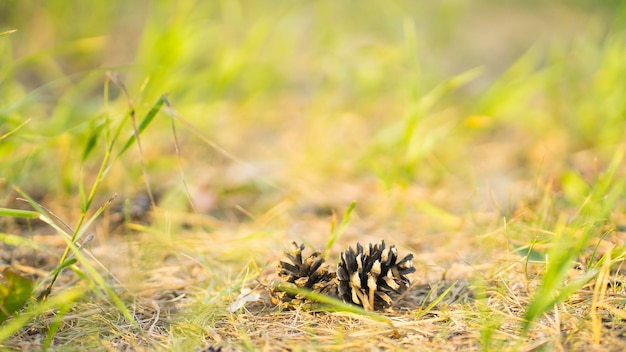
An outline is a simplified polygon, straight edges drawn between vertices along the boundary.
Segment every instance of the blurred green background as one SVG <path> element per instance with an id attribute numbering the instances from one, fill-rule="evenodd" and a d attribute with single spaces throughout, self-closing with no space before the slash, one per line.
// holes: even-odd
<path id="1" fill-rule="evenodd" d="M 5 192 L 12 186 L 35 189 L 67 204 L 77 191 L 79 170 L 96 171 L 101 155 L 81 163 L 82 152 L 96 129 L 120 124 L 129 104 L 119 89 L 111 86 L 108 97 L 103 96 L 107 70 L 119 73 L 141 118 L 163 93 L 168 93 L 173 109 L 206 138 L 179 124 L 178 130 L 184 174 L 207 211 L 220 202 L 244 193 L 244 205 L 259 215 L 285 197 L 345 205 L 353 197 L 368 207 L 367 190 L 390 190 L 418 185 L 458 196 L 453 200 L 441 195 L 440 205 L 450 209 L 472 207 L 491 201 L 477 196 L 489 188 L 500 203 L 522 192 L 517 182 L 531 182 L 538 173 L 564 182 L 574 200 L 594 171 L 606 164 L 623 137 L 626 106 L 624 97 L 626 8 L 618 1 L 321 1 L 305 2 L 283 1 L 1 1 L 0 6 L 0 30 L 18 30 L 0 38 L 0 136 L 28 123 L 0 143 L 1 173 Z M 146 167 L 152 183 L 163 189 L 181 189 L 169 114 L 161 113 L 142 135 Z M 143 188 L 142 173 L 136 150 L 115 163 L 104 184 L 103 196 L 131 193 Z M 357 190 L 332 191 L 335 183 L 360 185 Z M 132 125 L 126 124 L 126 135 L 132 135 Z M 102 153 L 102 137 L 96 150 Z"/>

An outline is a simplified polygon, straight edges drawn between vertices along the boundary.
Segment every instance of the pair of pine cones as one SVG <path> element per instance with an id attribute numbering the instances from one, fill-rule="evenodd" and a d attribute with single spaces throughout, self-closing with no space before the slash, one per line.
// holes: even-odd
<path id="1" fill-rule="evenodd" d="M 282 283 L 298 289 L 305 289 L 316 293 L 339 298 L 345 302 L 360 306 L 369 311 L 384 309 L 393 306 L 393 300 L 406 291 L 411 284 L 406 275 L 415 272 L 412 261 L 414 255 L 410 254 L 399 260 L 397 248 L 393 245 L 388 248 L 383 240 L 381 243 L 364 247 L 357 242 L 356 251 L 351 247 L 341 253 L 336 272 L 330 272 L 321 251 L 316 251 L 307 257 L 302 254 L 306 246 L 291 242 L 292 250 L 284 253 L 284 258 L 278 262 L 276 268 Z M 281 290 L 280 286 L 275 286 L 270 291 L 272 302 L 285 308 L 291 308 L 307 302 L 307 298 L 300 294 Z"/>

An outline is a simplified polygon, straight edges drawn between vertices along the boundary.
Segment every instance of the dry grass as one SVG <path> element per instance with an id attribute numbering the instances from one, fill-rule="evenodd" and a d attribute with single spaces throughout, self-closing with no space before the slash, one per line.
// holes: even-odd
<path id="1" fill-rule="evenodd" d="M 332 2 L 294 4 L 277 1 L 274 8 L 252 1 L 199 2 L 184 0 L 171 4 L 154 2 L 149 9 L 121 1 L 68 8 L 50 3 L 29 7 L 20 1 L 0 5 L 0 15 L 19 30 L 0 29 L 0 85 L 0 216 L 0 264 L 35 282 L 34 298 L 16 315 L 0 325 L 0 347 L 9 350 L 71 350 L 280 351 L 477 350 L 546 351 L 626 349 L 623 262 L 626 251 L 624 239 L 625 134 L 623 5 L 513 4 L 398 1 L 388 5 L 366 0 L 361 8 Z M 314 303 L 284 311 L 270 303 L 269 290 L 278 280 L 274 265 L 292 240 L 323 251 L 332 239 L 327 260 L 333 269 L 342 250 L 357 243 L 386 242 L 415 255 L 412 287 L 388 310 L 367 315 Z M 232 313 L 229 308 L 247 288 L 258 297 Z M 45 303 L 34 299 L 51 284 L 56 268 L 65 265 Z M 353 200 L 357 205 L 347 220 L 341 217 Z M 100 213 L 96 210 L 116 193 L 117 198 Z M 31 219 L 34 211 L 48 222 Z M 67 24 L 67 13 L 78 19 Z"/>
<path id="2" fill-rule="evenodd" d="M 598 348 L 604 350 L 619 350 L 623 344 L 620 303 L 624 296 L 620 271 L 609 272 L 606 290 L 599 305 L 601 344 L 593 344 L 593 323 L 588 317 L 595 295 L 593 281 L 545 314 L 523 338 L 519 335 L 524 313 L 545 269 L 542 264 L 527 263 L 525 258 L 510 252 L 501 252 L 496 242 L 480 252 L 481 260 L 468 263 L 464 255 L 458 254 L 464 232 L 432 235 L 429 247 L 413 244 L 411 248 L 424 248 L 422 252 L 415 250 L 418 272 L 413 275 L 414 285 L 391 310 L 379 313 L 390 323 L 377 321 L 365 316 L 339 312 L 329 313 L 322 307 L 306 307 L 286 312 L 272 306 L 269 299 L 268 288 L 275 279 L 274 264 L 287 236 L 276 233 L 249 236 L 257 224 L 251 223 L 213 233 L 200 233 L 190 230 L 177 233 L 175 241 L 167 241 L 166 234 L 157 232 L 131 235 L 129 240 L 117 235 L 102 243 L 93 243 L 91 251 L 120 283 L 114 284 L 139 325 L 135 328 L 110 304 L 94 296 L 82 300 L 61 317 L 62 323 L 53 340 L 52 346 L 70 346 L 77 349 L 148 350 L 185 350 L 211 346 L 222 346 L 229 350 L 464 350 L 498 349 L 533 350 L 540 347 L 554 350 Z M 23 350 L 39 347 L 56 315 L 50 313 L 37 318 L 9 340 L 7 346 Z M 360 233 L 374 234 L 389 233 L 390 229 L 377 227 L 357 218 L 337 247 L 342 248 Z M 227 312 L 227 306 L 237 299 L 242 287 L 248 287 L 260 294 L 260 299 L 233 313 Z M 312 229 L 326 227 L 324 219 L 308 219 L 298 225 Z M 419 313 L 452 284 L 456 283 L 450 292 L 428 312 Z M 483 235 L 488 243 L 505 235 L 501 228 Z M 401 229 L 393 229 L 397 243 L 410 243 L 411 234 L 401 237 Z M 66 280 L 57 286 L 60 293 L 66 285 L 81 284 L 68 275 Z M 308 242 L 323 244 L 325 236 L 307 237 Z M 572 268 L 568 278 L 575 277 L 584 271 Z M 478 255 L 476 250 L 464 249 L 464 253 Z"/>

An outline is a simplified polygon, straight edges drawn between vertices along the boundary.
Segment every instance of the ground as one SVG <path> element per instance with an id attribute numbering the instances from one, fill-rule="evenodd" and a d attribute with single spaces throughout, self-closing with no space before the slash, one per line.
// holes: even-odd
<path id="1" fill-rule="evenodd" d="M 621 3 L 449 1 L 341 2 L 236 1 L 186 2 L 3 2 L 0 6 L 0 258 L 3 275 L 0 304 L 10 317 L 0 322 L 0 345 L 7 350 L 289 350 L 624 350 L 624 224 L 626 100 L 623 79 L 626 74 L 626 8 Z M 281 281 L 275 267 L 292 240 L 326 252 L 326 263 L 335 270 L 343 249 L 383 241 L 415 256 L 410 288 L 388 309 L 370 312 L 337 303 L 309 302 L 285 310 L 272 304 L 269 290 Z M 27 287 L 24 303 L 10 310 L 22 287 Z"/>

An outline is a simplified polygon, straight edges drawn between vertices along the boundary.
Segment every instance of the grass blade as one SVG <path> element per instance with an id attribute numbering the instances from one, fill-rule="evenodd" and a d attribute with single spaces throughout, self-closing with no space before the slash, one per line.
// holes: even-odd
<path id="1" fill-rule="evenodd" d="M 161 96 L 144 117 L 139 125 L 138 125 L 136 133 L 135 133 L 130 137 L 117 155 L 118 158 L 126 152 L 132 145 L 136 141 L 138 137 L 147 127 L 153 120 L 164 104 L 165 102 L 165 96 Z M 131 115 L 135 114 L 131 111 Z"/>
<path id="2" fill-rule="evenodd" d="M 85 162 L 95 147 L 99 138 L 102 127 L 103 126 L 98 126 L 92 131 L 83 151 L 82 157 L 81 159 L 81 163 L 85 163 Z"/>
<path id="3" fill-rule="evenodd" d="M 34 219 L 39 217 L 40 213 L 36 211 L 23 210 L 19 209 L 4 208 L 0 208 L 0 216 L 15 217 L 19 218 Z"/>
<path id="4" fill-rule="evenodd" d="M 385 323 L 392 327 L 393 327 L 392 321 L 388 318 L 362 308 L 358 306 L 348 303 L 346 303 L 336 298 L 294 286 L 289 284 L 282 283 L 277 285 L 277 288 L 282 291 L 295 295 L 299 295 L 312 301 L 324 304 L 324 309 L 328 311 L 345 312 L 365 316 L 374 320 Z"/>
<path id="5" fill-rule="evenodd" d="M 5 32 L 0 32 L 0 36 L 11 34 L 18 31 L 16 30 L 18 29 L 11 29 L 13 30 L 3 31 Z"/>
<path id="6" fill-rule="evenodd" d="M 14 129 L 0 136 L 0 141 L 1 141 L 6 138 L 15 133 L 32 120 L 30 118 L 26 120 L 26 121 L 19 125 Z M 4 32 L 6 35 L 8 32 Z M 1 36 L 3 33 L 0 33 Z"/>
<path id="7" fill-rule="evenodd" d="M 428 305 L 425 309 L 422 309 L 424 304 L 433 291 L 434 287 L 433 289 L 432 287 L 427 296 L 422 304 L 423 305 L 419 307 L 417 314 L 416 312 L 416 319 L 420 318 L 426 314 L 444 298 L 446 297 L 457 283 L 459 281 L 456 281 L 451 285 Z"/>
<path id="8" fill-rule="evenodd" d="M 559 293 L 555 297 L 552 293 L 556 291 L 556 288 L 546 286 L 546 288 L 541 289 L 536 293 L 534 298 L 528 307 L 524 317 L 524 322 L 522 326 L 522 330 L 523 334 L 527 333 L 532 323 L 555 305 L 567 299 L 571 295 L 576 292 L 598 274 L 598 269 L 593 269 L 574 279 L 567 285 L 559 289 Z"/>
<path id="9" fill-rule="evenodd" d="M 0 233 L 0 242 L 8 245 L 15 246 L 21 246 L 28 247 L 33 249 L 51 254 L 53 253 L 49 248 L 34 241 L 23 236 L 8 234 L 4 233 Z"/>
<path id="10" fill-rule="evenodd" d="M 327 258 L 331 248 L 338 239 L 342 236 L 350 222 L 350 215 L 354 209 L 356 205 L 356 201 L 352 201 L 345 213 L 339 226 L 335 227 L 335 223 L 334 218 L 331 224 L 331 230 L 329 238 L 325 248 L 324 254 Z"/>

